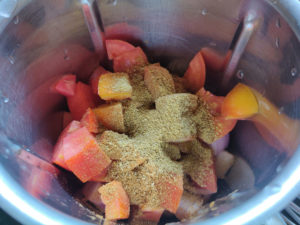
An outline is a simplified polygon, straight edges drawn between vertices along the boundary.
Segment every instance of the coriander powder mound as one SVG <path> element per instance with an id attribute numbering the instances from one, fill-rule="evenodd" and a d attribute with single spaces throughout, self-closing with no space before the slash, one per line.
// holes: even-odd
<path id="1" fill-rule="evenodd" d="M 123 109 L 124 119 L 126 134 L 121 134 L 111 131 L 105 131 L 96 137 L 101 148 L 113 161 L 108 171 L 106 180 L 116 180 L 121 182 L 130 199 L 131 204 L 150 208 L 161 207 L 164 202 L 163 198 L 167 196 L 170 191 L 169 188 L 175 186 L 178 191 L 183 190 L 183 182 L 184 172 L 194 177 L 200 174 L 193 174 L 194 167 L 198 173 L 205 170 L 206 161 L 209 157 L 208 150 L 201 147 L 196 139 L 199 134 L 208 136 L 209 141 L 214 132 L 211 126 L 214 122 L 207 122 L 206 119 L 213 120 L 206 111 L 201 111 L 201 102 L 196 95 L 185 93 L 175 93 L 174 80 L 170 81 L 170 77 L 166 77 L 154 76 L 154 80 L 148 81 L 148 89 L 144 79 L 144 68 L 142 67 L 129 73 L 129 77 L 132 88 L 132 98 L 121 101 Z M 158 82 L 162 89 L 156 90 L 153 89 L 151 82 Z M 151 72 L 159 70 L 161 72 L 166 74 L 165 68 L 162 70 L 150 65 Z M 200 177 L 197 181 L 202 182 L 202 177 Z M 183 149 L 185 143 L 190 143 Z M 158 95 L 153 97 L 154 91 Z M 163 87 L 166 83 L 170 86 Z"/>

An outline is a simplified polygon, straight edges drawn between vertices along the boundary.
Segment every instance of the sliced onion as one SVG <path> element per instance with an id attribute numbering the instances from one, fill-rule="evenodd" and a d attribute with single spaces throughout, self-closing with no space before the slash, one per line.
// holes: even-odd
<path id="1" fill-rule="evenodd" d="M 98 191 L 98 190 L 103 184 L 104 183 L 96 182 L 87 182 L 84 186 L 82 192 L 86 199 L 92 203 L 101 210 L 104 211 L 105 207 L 104 203 L 102 202 L 100 194 Z"/>
<path id="2" fill-rule="evenodd" d="M 198 196 L 191 194 L 185 191 L 182 196 L 181 199 L 179 206 L 176 213 L 176 217 L 181 220 L 190 218 L 195 215 L 197 214 L 197 213 L 201 208 L 203 204 L 203 199 Z"/>
<path id="3" fill-rule="evenodd" d="M 254 174 L 252 170 L 246 161 L 240 157 L 236 157 L 235 161 L 231 169 L 225 179 L 228 184 L 232 190 L 245 190 L 250 189 L 254 186 L 255 182 L 255 178 Z"/>
<path id="4" fill-rule="evenodd" d="M 232 166 L 234 162 L 234 155 L 226 151 L 221 151 L 216 157 L 216 173 L 217 177 L 222 179 L 224 178 L 226 174 Z"/>
<path id="5" fill-rule="evenodd" d="M 217 155 L 221 152 L 228 147 L 229 141 L 230 139 L 229 134 L 228 134 L 223 137 L 219 139 L 211 144 L 211 148 L 214 150 L 214 154 Z"/>

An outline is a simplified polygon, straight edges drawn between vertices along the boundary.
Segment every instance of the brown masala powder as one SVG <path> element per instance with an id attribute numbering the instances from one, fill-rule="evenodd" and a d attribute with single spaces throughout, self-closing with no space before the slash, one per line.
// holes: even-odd
<path id="1" fill-rule="evenodd" d="M 195 165 L 196 160 L 200 160 L 204 164 L 209 154 L 201 147 L 198 153 L 197 145 L 193 144 L 191 150 L 192 154 L 183 156 L 182 162 L 175 161 L 181 159 L 180 148 L 176 146 L 175 142 L 182 142 L 190 140 L 195 140 L 200 129 L 206 129 L 205 133 L 209 135 L 214 132 L 210 126 L 206 127 L 207 122 L 201 120 L 209 118 L 207 110 L 200 110 L 201 105 L 197 96 L 186 93 L 175 94 L 175 88 L 166 87 L 166 91 L 161 90 L 164 85 L 160 86 L 160 92 L 169 94 L 159 98 L 153 103 L 154 97 L 147 88 L 144 81 L 144 72 L 142 68 L 129 74 L 131 84 L 133 89 L 131 99 L 122 101 L 124 120 L 127 135 L 118 133 L 111 131 L 105 131 L 102 135 L 98 135 L 97 139 L 101 148 L 113 161 L 109 169 L 107 177 L 108 181 L 116 180 L 121 182 L 130 199 L 131 205 L 136 205 L 155 208 L 160 206 L 163 193 L 167 187 L 161 187 L 164 181 L 177 185 L 180 178 L 182 184 L 184 171 L 190 171 Z M 192 162 L 189 166 L 189 158 Z M 172 145 L 168 142 L 174 142 Z M 169 92 L 172 90 L 173 94 Z"/>

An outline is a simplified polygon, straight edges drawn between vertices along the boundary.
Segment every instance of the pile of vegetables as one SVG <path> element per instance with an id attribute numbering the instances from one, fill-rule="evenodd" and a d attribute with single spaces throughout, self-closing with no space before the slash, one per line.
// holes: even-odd
<path id="1" fill-rule="evenodd" d="M 149 64 L 147 57 L 141 48 L 120 40 L 107 40 L 106 45 L 108 58 L 113 64 L 113 73 L 99 66 L 90 77 L 88 84 L 77 80 L 76 74 L 65 74 L 51 86 L 51 91 L 58 93 L 66 97 L 69 112 L 64 112 L 64 129 L 61 133 L 54 148 L 51 159 L 53 163 L 73 173 L 81 182 L 86 183 L 82 191 L 86 198 L 98 208 L 105 212 L 106 219 L 115 221 L 116 220 L 128 219 L 131 213 L 131 205 L 130 200 L 120 181 L 105 182 L 105 178 L 113 160 L 102 150 L 96 140 L 95 135 L 99 134 L 106 130 L 111 130 L 121 133 L 125 132 L 122 104 L 118 100 L 130 99 L 132 92 L 128 72 L 143 68 Z M 211 177 L 207 177 L 207 186 L 200 187 L 196 184 L 188 190 L 183 190 L 182 184 L 175 186 L 170 185 L 162 208 L 155 209 L 151 208 L 143 208 L 143 213 L 139 215 L 138 220 L 149 220 L 155 223 L 159 221 L 164 210 L 172 211 L 179 220 L 190 218 L 198 213 L 206 197 L 217 192 L 217 179 L 225 179 L 232 189 L 242 189 L 241 176 L 247 177 L 246 186 L 253 186 L 255 179 L 251 169 L 245 160 L 226 151 L 230 140 L 229 132 L 234 128 L 238 120 L 249 120 L 253 121 L 264 138 L 269 144 L 276 147 L 280 144 L 280 151 L 284 151 L 288 154 L 292 154 L 298 143 L 296 135 L 300 127 L 298 122 L 278 113 L 278 109 L 258 92 L 244 84 L 238 84 L 225 96 L 217 96 L 204 89 L 206 77 L 206 65 L 219 69 L 224 65 L 223 61 L 218 60 L 217 55 L 205 48 L 196 54 L 190 63 L 181 81 L 183 86 L 192 93 L 196 95 L 205 103 L 207 108 L 214 119 L 215 131 L 215 137 L 211 140 L 206 140 L 204 136 L 197 137 L 213 150 L 214 164 L 209 168 Z M 159 84 L 154 83 L 150 73 L 145 70 L 145 81 L 153 97 L 157 94 Z M 34 183 L 29 183 L 29 189 L 34 189 Z M 116 88 L 121 83 L 122 88 Z"/>

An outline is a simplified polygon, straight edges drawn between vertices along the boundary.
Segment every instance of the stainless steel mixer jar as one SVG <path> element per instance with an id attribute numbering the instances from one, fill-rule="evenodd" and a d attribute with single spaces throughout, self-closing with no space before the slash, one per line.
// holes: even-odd
<path id="1" fill-rule="evenodd" d="M 203 47 L 209 47 L 224 55 L 230 50 L 234 53 L 223 74 L 226 78 L 225 83 L 229 87 L 238 82 L 243 82 L 256 89 L 277 105 L 281 112 L 295 118 L 300 118 L 300 86 L 299 82 L 300 70 L 300 1 L 296 0 L 154 0 L 98 0 L 96 5 L 93 1 L 59 0 L 0 0 L 0 137 L 0 206 L 13 217 L 24 224 L 77 224 L 98 223 L 102 219 L 83 205 L 73 192 L 72 185 L 61 185 L 69 182 L 64 179 L 64 175 L 57 175 L 57 169 L 29 154 L 24 149 L 30 148 L 37 138 L 45 138 L 54 140 L 61 127 L 54 123 L 53 117 L 60 117 L 57 113 L 65 102 L 62 98 L 49 92 L 49 86 L 56 77 L 66 73 L 76 73 L 83 81 L 95 68 L 99 60 L 107 64 L 102 41 L 106 38 L 121 38 L 142 46 L 150 57 L 152 62 L 160 62 L 175 74 L 183 74 L 189 61 L 195 53 Z M 182 223 L 185 224 L 257 224 L 286 206 L 300 192 L 300 152 L 299 148 L 291 157 L 279 153 L 266 144 L 248 122 L 241 122 L 232 138 L 232 149 L 248 161 L 256 176 L 256 194 L 243 193 L 236 195 L 234 199 L 227 198 L 219 204 L 216 211 L 207 213 L 205 217 Z M 49 170 L 53 179 L 53 188 L 46 193 L 47 198 L 41 200 L 34 197 L 25 190 L 21 177 L 28 176 L 34 167 Z M 84 18 L 92 20 L 97 18 L 99 27 L 89 26 L 90 35 Z M 89 5 L 91 11 L 84 11 L 83 4 Z M 47 157 L 31 149 L 36 154 L 45 159 Z"/>

